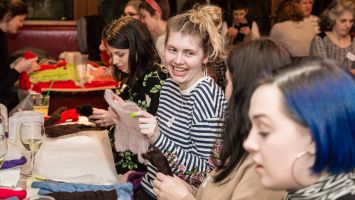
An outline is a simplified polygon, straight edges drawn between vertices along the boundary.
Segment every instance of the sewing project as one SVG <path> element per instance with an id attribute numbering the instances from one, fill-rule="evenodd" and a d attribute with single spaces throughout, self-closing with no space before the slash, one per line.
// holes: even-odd
<path id="1" fill-rule="evenodd" d="M 111 109 L 117 116 L 115 120 L 116 125 L 115 132 L 115 146 L 117 151 L 121 151 L 128 150 L 132 151 L 134 153 L 138 154 L 138 158 L 139 162 L 144 163 L 144 159 L 141 156 L 142 153 L 146 153 L 148 149 L 149 144 L 147 136 L 143 135 L 140 131 L 137 117 L 135 113 L 141 110 L 138 105 L 134 103 L 129 101 L 125 101 L 121 98 L 115 94 L 114 94 L 112 90 L 106 89 L 104 97 Z"/>

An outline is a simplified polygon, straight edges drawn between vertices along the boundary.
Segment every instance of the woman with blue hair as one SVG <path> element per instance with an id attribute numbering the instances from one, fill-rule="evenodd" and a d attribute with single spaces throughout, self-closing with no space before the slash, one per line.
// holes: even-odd
<path id="1" fill-rule="evenodd" d="M 287 67 L 264 82 L 256 89 L 251 98 L 249 114 L 252 124 L 252 128 L 248 137 L 243 146 L 250 154 L 256 164 L 255 170 L 259 175 L 263 186 L 269 189 L 288 190 L 289 192 L 283 199 L 324 199 L 340 200 L 355 199 L 355 80 L 351 74 L 342 70 L 334 61 L 314 59 Z"/>

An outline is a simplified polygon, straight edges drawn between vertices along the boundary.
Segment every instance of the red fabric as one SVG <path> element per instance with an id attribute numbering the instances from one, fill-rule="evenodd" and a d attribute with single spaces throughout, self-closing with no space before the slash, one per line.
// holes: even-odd
<path id="1" fill-rule="evenodd" d="M 19 81 L 19 88 L 23 90 L 27 90 L 31 88 L 31 84 L 27 72 L 23 72 L 20 74 Z M 37 57 L 33 52 L 29 51 L 25 51 L 23 54 L 23 57 L 26 59 L 31 59 Z"/>
<path id="2" fill-rule="evenodd" d="M 65 69 L 66 64 L 67 64 L 65 60 L 61 59 L 59 60 L 58 60 L 57 64 L 53 65 L 47 64 L 41 64 L 39 69 L 35 71 L 40 71 L 44 70 L 55 69 L 60 67 L 64 67 Z"/>
<path id="3" fill-rule="evenodd" d="M 79 119 L 79 114 L 77 114 L 76 109 L 70 109 L 65 111 L 64 110 L 61 114 L 61 118 L 56 122 L 56 124 L 64 122 L 67 120 L 71 119 L 73 121 L 78 121 Z"/>
<path id="4" fill-rule="evenodd" d="M 26 59 L 31 59 L 37 57 L 33 52 L 29 51 L 25 51 L 23 54 L 23 57 Z"/>
<path id="5" fill-rule="evenodd" d="M 101 59 L 102 63 L 106 66 L 110 66 L 110 65 L 109 61 L 110 57 L 107 52 L 108 51 L 101 51 L 100 54 Z"/>
<path id="6" fill-rule="evenodd" d="M 32 86 L 32 90 L 38 93 L 41 93 L 42 91 L 42 89 L 40 85 L 36 84 Z"/>
<path id="7" fill-rule="evenodd" d="M 64 59 L 60 59 L 59 61 L 58 59 L 57 66 L 66 66 L 67 63 L 66 62 Z"/>
<path id="8" fill-rule="evenodd" d="M 41 64 L 39 69 L 35 71 L 39 71 L 51 69 L 55 69 L 60 67 L 62 66 L 55 65 L 45 64 Z"/>
<path id="9" fill-rule="evenodd" d="M 84 88 L 83 88 L 79 86 L 75 85 L 75 82 L 71 80 L 67 80 L 69 81 L 55 81 L 53 84 L 52 89 L 88 89 L 104 87 L 116 87 L 120 84 L 118 82 L 114 81 L 93 81 L 90 83 L 88 82 L 84 84 Z M 50 85 L 50 82 L 39 82 L 35 84 L 34 83 L 32 89 L 35 88 L 39 88 L 48 89 Z"/>
<path id="10" fill-rule="evenodd" d="M 27 194 L 26 190 L 15 190 L 3 188 L 0 188 L 0 199 L 5 199 L 13 197 L 15 197 L 15 196 L 21 200 L 21 199 L 25 199 Z"/>
<path id="11" fill-rule="evenodd" d="M 23 72 L 20 74 L 19 81 L 19 88 L 23 90 L 27 90 L 31 88 L 31 85 L 29 77 L 27 73 L 28 72 Z"/>

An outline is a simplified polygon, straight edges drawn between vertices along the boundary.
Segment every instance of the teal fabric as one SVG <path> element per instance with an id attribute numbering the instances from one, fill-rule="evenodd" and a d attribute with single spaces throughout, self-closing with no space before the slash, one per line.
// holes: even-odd
<path id="1" fill-rule="evenodd" d="M 40 195 L 45 195 L 54 192 L 76 192 L 91 191 L 95 191 L 102 190 L 107 191 L 115 189 L 120 200 L 128 200 L 132 198 L 133 192 L 132 191 L 133 187 L 131 183 L 120 184 L 108 185 L 95 185 L 85 184 L 63 183 L 41 182 L 33 182 L 31 186 L 33 187 L 31 188 L 36 188 L 40 189 L 38 193 Z"/>

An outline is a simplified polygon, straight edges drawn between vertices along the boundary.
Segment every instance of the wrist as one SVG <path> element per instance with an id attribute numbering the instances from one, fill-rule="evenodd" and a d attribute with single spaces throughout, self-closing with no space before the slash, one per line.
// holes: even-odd
<path id="1" fill-rule="evenodd" d="M 150 144 L 154 144 L 158 139 L 160 135 L 160 133 L 158 134 L 153 134 L 153 135 L 148 137 L 148 140 Z"/>

